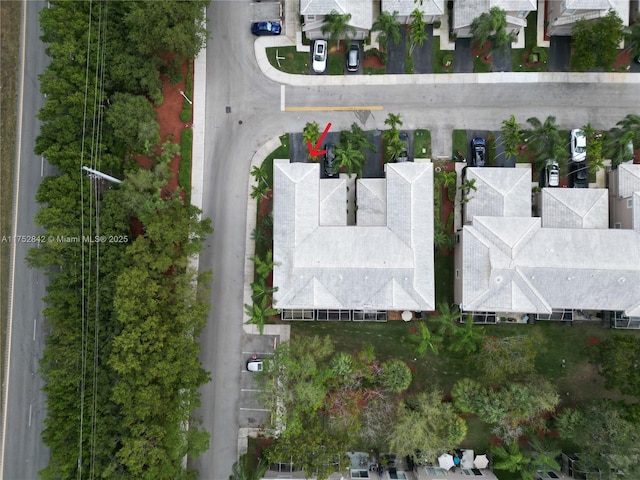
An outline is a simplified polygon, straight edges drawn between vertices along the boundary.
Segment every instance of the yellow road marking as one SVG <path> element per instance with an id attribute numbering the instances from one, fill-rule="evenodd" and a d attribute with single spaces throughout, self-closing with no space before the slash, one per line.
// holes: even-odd
<path id="1" fill-rule="evenodd" d="M 367 110 L 371 111 L 376 110 L 382 110 L 385 108 L 382 106 L 321 106 L 317 107 L 285 107 L 284 111 L 294 112 L 292 111 L 363 111 Z"/>

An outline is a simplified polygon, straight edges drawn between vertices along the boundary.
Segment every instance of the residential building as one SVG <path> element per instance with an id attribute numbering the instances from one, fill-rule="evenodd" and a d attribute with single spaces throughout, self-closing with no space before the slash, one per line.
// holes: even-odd
<path id="1" fill-rule="evenodd" d="M 530 12 L 537 10 L 537 0 L 455 0 L 453 4 L 453 12 L 452 31 L 460 38 L 468 38 L 472 36 L 471 31 L 471 25 L 474 19 L 483 13 L 487 13 L 491 8 L 496 7 L 506 11 L 507 29 L 507 33 L 517 35 L 526 25 L 526 18 Z"/>
<path id="2" fill-rule="evenodd" d="M 368 36 L 373 22 L 373 0 L 300 0 L 300 13 L 303 17 L 303 21 L 302 30 L 309 39 L 313 40 L 321 38 L 327 38 L 327 35 L 322 33 L 322 28 L 325 22 L 325 16 L 333 12 L 342 15 L 348 14 L 352 16 L 348 22 L 356 31 L 349 37 L 358 40 L 363 40 Z"/>
<path id="3" fill-rule="evenodd" d="M 552 36 L 568 36 L 572 35 L 572 30 L 578 20 L 582 19 L 587 20 L 595 20 L 606 16 L 610 10 L 614 10 L 623 22 L 623 26 L 629 26 L 630 6 L 629 0 L 560 0 L 545 2 L 547 27 L 547 35 Z"/>
<path id="4" fill-rule="evenodd" d="M 298 319 L 333 318 L 347 320 L 376 319 L 377 312 L 396 311 L 434 311 L 433 190 L 433 169 L 431 163 L 415 163 L 387 164 L 386 179 L 354 179 L 341 174 L 340 178 L 320 179 L 320 164 L 278 162 L 274 163 L 274 271 L 273 284 L 278 290 L 273 294 L 274 306 L 281 310 L 284 319 Z M 356 196 L 358 205 L 349 206 Z"/>
<path id="5" fill-rule="evenodd" d="M 579 311 L 604 311 L 614 317 L 631 318 L 640 317 L 640 236 L 637 230 L 609 229 L 606 214 L 608 208 L 606 190 L 576 189 L 571 193 L 559 191 L 564 189 L 544 189 L 542 195 L 542 217 L 496 215 L 496 209 L 485 206 L 487 212 L 493 216 L 474 214 L 470 222 L 461 228 L 455 254 L 455 300 L 464 312 L 488 314 L 506 318 L 566 319 L 566 312 Z M 467 211 L 474 209 L 473 202 L 488 198 L 499 190 L 505 192 L 504 199 L 510 191 L 504 183 L 498 189 L 486 182 L 476 182 L 477 191 L 471 193 Z M 479 176 L 504 175 L 517 185 L 518 179 L 507 169 L 494 168 L 503 174 L 486 174 L 482 171 Z M 498 205 L 499 199 L 494 197 L 493 202 Z"/>
<path id="6" fill-rule="evenodd" d="M 440 21 L 442 16 L 447 14 L 446 5 L 446 0 L 424 0 L 421 2 L 415 2 L 415 0 L 382 0 L 382 11 L 390 13 L 397 12 L 397 21 L 404 24 L 411 23 L 411 13 L 418 8 L 424 15 L 423 19 L 426 24 L 430 24 Z"/>
<path id="7" fill-rule="evenodd" d="M 609 201 L 610 211 L 610 227 L 617 229 L 633 229 L 640 233 L 640 164 L 622 163 L 615 169 L 608 172 Z"/>

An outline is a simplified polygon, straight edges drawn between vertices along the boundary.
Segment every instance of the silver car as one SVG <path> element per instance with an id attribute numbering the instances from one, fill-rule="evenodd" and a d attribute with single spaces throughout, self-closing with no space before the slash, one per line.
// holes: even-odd
<path id="1" fill-rule="evenodd" d="M 327 63 L 327 40 L 316 40 L 314 44 L 312 68 L 315 73 L 321 73 L 325 71 Z"/>

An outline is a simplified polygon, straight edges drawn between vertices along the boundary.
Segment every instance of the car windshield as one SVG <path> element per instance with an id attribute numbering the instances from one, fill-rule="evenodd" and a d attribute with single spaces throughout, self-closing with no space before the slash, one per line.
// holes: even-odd
<path id="1" fill-rule="evenodd" d="M 272 26 L 273 26 L 271 22 L 265 22 L 265 25 L 264 23 L 265 30 L 271 31 L 272 30 Z"/>

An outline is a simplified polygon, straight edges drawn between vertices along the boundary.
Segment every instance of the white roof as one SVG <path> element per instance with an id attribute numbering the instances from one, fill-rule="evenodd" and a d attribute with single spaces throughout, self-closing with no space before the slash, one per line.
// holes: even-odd
<path id="1" fill-rule="evenodd" d="M 628 198 L 632 196 L 634 192 L 640 191 L 640 164 L 634 164 L 624 163 L 619 165 L 617 170 L 618 192 L 618 198 Z"/>
<path id="2" fill-rule="evenodd" d="M 319 202 L 324 180 L 320 180 L 319 164 L 295 163 L 274 163 L 274 284 L 279 290 L 273 294 L 276 308 L 391 310 L 434 310 L 433 231 L 433 176 L 432 163 L 407 163 L 387 165 L 386 194 L 386 222 L 379 224 L 382 207 L 379 203 L 380 181 L 369 179 L 358 182 L 358 199 L 363 192 L 365 209 L 357 211 L 358 225 L 321 225 Z M 347 205 L 337 202 L 335 208 L 345 210 Z"/>
<path id="3" fill-rule="evenodd" d="M 398 12 L 398 16 L 409 16 L 416 8 L 423 12 L 425 16 L 434 15 L 442 15 L 446 13 L 445 0 L 423 0 L 421 4 L 412 0 L 382 0 L 382 10 L 391 13 Z"/>
<path id="4" fill-rule="evenodd" d="M 540 218 L 508 218 L 475 216 L 472 226 L 463 226 L 462 245 L 462 259 L 463 279 L 462 308 L 467 311 L 549 313 L 554 309 L 586 309 L 624 311 L 627 316 L 640 316 L 640 238 L 634 230 L 596 229 L 542 228 Z"/>
<path id="5" fill-rule="evenodd" d="M 367 30 L 371 29 L 373 20 L 373 2 L 370 0 L 300 0 L 300 15 L 324 15 L 329 14 L 333 11 L 339 14 L 351 14 L 351 18 L 348 24 L 354 27 Z"/>
<path id="6" fill-rule="evenodd" d="M 542 207 L 541 212 L 542 226 L 546 228 L 594 228 L 607 229 L 609 225 L 608 194 L 608 189 L 585 189 L 563 188 L 543 188 L 542 193 Z"/>
<path id="7" fill-rule="evenodd" d="M 498 7 L 507 12 L 532 11 L 537 11 L 537 0 L 464 0 L 462 1 L 454 1 L 453 7 L 454 11 L 453 17 L 454 23 L 453 28 L 458 29 L 470 26 L 474 19 L 483 13 L 488 12 L 493 7 Z"/>
<path id="8" fill-rule="evenodd" d="M 470 222 L 475 215 L 492 216 L 531 216 L 531 168 L 516 168 L 482 167 L 474 168 L 468 167 L 466 171 L 466 177 L 469 181 L 475 180 L 476 191 L 472 190 L 468 193 L 469 201 L 465 207 L 465 222 Z"/>

